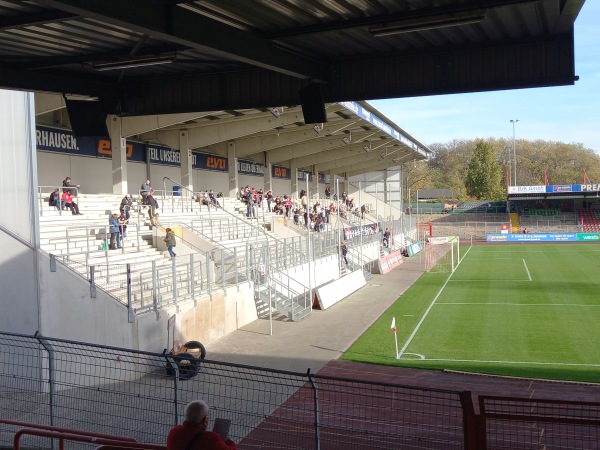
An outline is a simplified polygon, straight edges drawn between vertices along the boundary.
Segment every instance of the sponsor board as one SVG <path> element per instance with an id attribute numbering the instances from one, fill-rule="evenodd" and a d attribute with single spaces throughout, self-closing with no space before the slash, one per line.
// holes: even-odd
<path id="1" fill-rule="evenodd" d="M 600 241 L 600 233 L 531 233 L 529 234 L 489 234 L 485 237 L 487 242 L 565 242 L 588 241 Z"/>
<path id="2" fill-rule="evenodd" d="M 344 228 L 344 236 L 345 240 L 349 240 L 355 237 L 363 235 L 363 236 L 367 236 L 376 234 L 380 230 L 376 224 L 370 224 L 356 227 Z"/>
<path id="3" fill-rule="evenodd" d="M 385 274 L 389 272 L 396 267 L 403 263 L 403 258 L 400 251 L 395 251 L 378 260 L 377 269 L 379 274 Z"/>

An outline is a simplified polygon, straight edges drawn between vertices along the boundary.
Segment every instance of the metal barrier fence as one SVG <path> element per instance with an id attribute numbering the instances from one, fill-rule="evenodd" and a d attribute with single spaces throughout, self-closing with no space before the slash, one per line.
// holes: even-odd
<path id="1" fill-rule="evenodd" d="M 230 436 L 243 449 L 330 449 L 334 448 L 359 449 L 439 448 L 464 449 L 463 403 L 469 397 L 465 392 L 419 388 L 359 381 L 281 371 L 202 360 L 196 376 L 182 380 L 165 372 L 168 356 L 45 338 L 0 333 L 0 417 L 43 424 L 132 437 L 141 442 L 164 444 L 169 428 L 182 421 L 184 404 L 200 398 L 211 406 L 211 418 L 222 417 L 232 420 Z M 10 445 L 15 428 L 0 423 L 0 446 Z M 27 446 L 40 448 L 43 443 L 33 438 L 27 440 Z M 82 444 L 67 442 L 66 449 L 81 448 Z"/>
<path id="2" fill-rule="evenodd" d="M 211 419 L 222 417 L 232 420 L 230 435 L 241 449 L 313 449 L 317 450 L 354 449 L 460 449 L 471 450 L 504 449 L 595 449 L 600 441 L 600 403 L 489 396 L 478 397 L 479 413 L 475 412 L 471 392 L 371 382 L 305 373 L 297 373 L 202 360 L 190 378 L 190 367 L 179 369 L 176 358 L 167 353 L 157 354 L 48 338 L 0 332 L 0 418 L 129 437 L 149 444 L 164 444 L 170 428 L 183 420 L 183 409 L 189 401 L 203 399 L 211 408 Z M 10 446 L 18 426 L 0 422 L 0 446 Z M 46 439 L 29 436 L 25 444 L 30 448 L 48 448 Z M 66 450 L 91 448 L 88 444 L 65 442 Z"/>

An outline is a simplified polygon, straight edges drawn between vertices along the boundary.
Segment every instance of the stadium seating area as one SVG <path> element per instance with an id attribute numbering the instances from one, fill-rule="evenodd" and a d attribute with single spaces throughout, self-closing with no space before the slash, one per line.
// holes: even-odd
<path id="1" fill-rule="evenodd" d="M 578 222 L 584 232 L 600 232 L 600 210 L 596 209 L 578 209 L 577 212 Z"/>

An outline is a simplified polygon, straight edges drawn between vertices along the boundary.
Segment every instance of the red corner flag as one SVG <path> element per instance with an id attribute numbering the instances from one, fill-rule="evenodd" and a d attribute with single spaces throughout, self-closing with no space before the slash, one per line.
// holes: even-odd
<path id="1" fill-rule="evenodd" d="M 397 329 L 396 331 L 395 318 L 396 317 L 393 317 L 392 324 L 391 323 L 391 328 L 394 333 L 396 333 Z"/>

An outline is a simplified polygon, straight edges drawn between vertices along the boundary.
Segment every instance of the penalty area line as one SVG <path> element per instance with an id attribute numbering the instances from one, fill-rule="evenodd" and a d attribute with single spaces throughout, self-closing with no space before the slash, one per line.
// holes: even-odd
<path id="1" fill-rule="evenodd" d="M 454 362 L 477 363 L 503 364 L 518 365 L 528 365 L 551 366 L 578 367 L 600 367 L 600 364 L 584 363 L 572 363 L 550 362 L 522 361 L 494 360 L 482 360 L 460 359 L 431 358 L 430 358 L 426 358 L 422 359 L 425 361 L 444 362 Z"/>
<path id="2" fill-rule="evenodd" d="M 527 265 L 525 259 L 521 260 L 523 261 L 524 266 L 527 273 L 528 279 L 530 281 L 532 281 L 531 275 Z"/>
<path id="3" fill-rule="evenodd" d="M 451 279 L 455 272 L 452 272 L 438 292 L 419 321 L 415 328 L 402 348 L 398 353 L 397 358 L 399 360 L 410 344 L 432 308 Z M 468 247 L 470 248 L 466 251 L 461 260 L 465 258 L 471 249 L 473 247 Z"/>

